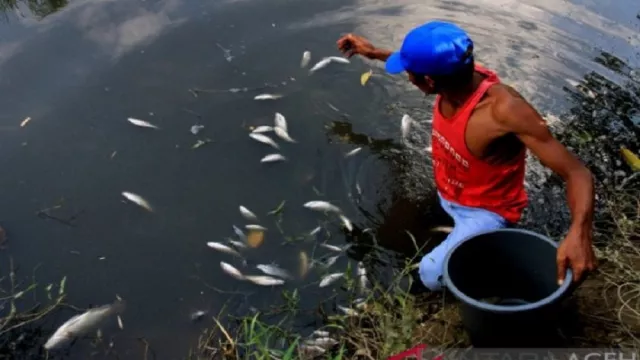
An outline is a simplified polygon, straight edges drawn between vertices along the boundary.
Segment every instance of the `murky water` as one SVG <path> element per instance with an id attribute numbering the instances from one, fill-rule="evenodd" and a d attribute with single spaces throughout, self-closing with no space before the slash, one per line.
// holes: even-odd
<path id="1" fill-rule="evenodd" d="M 406 253 L 412 246 L 403 230 L 410 227 L 419 239 L 428 239 L 425 229 L 448 222 L 434 204 L 428 157 L 422 153 L 429 129 L 426 125 L 415 134 L 410 149 L 399 142 L 399 121 L 404 112 L 423 122 L 430 118 L 431 102 L 398 77 L 384 75 L 382 65 L 355 58 L 350 65 L 334 64 L 310 76 L 299 64 L 302 51 L 311 50 L 313 63 L 323 56 L 336 55 L 335 42 L 342 33 L 357 32 L 383 47 L 396 48 L 408 29 L 431 18 L 454 20 L 470 32 L 475 42 L 479 61 L 521 92 L 558 127 L 584 113 L 575 111 L 576 101 L 563 90 L 593 71 L 621 85 L 633 80 L 632 70 L 639 68 L 640 23 L 637 4 L 630 0 L 606 4 L 585 0 L 559 1 L 341 1 L 119 1 L 73 1 L 52 13 L 49 1 L 38 9 L 6 10 L 6 21 L 0 25 L 0 149 L 2 202 L 0 222 L 9 234 L 8 248 L 1 253 L 0 266 L 5 273 L 11 256 L 25 277 L 38 265 L 37 280 L 45 285 L 67 275 L 68 302 L 81 307 L 111 302 L 117 293 L 128 301 L 124 331 L 118 331 L 115 322 L 102 330 L 106 337 L 112 338 L 121 358 L 140 358 L 144 348 L 138 338 L 144 337 L 159 359 L 183 358 L 201 330 L 212 322 L 190 323 L 189 314 L 195 310 L 245 312 L 280 301 L 281 289 L 260 288 L 237 282 L 221 272 L 218 262 L 227 261 L 247 271 L 255 264 L 276 262 L 283 267 L 295 270 L 299 250 L 317 257 L 330 254 L 310 241 L 286 242 L 286 237 L 306 233 L 326 219 L 301 207 L 305 201 L 323 199 L 339 205 L 360 228 L 375 227 L 380 245 Z M 246 252 L 249 268 L 206 247 L 206 241 L 220 241 L 233 234 L 232 225 L 244 225 L 237 208 L 241 203 L 257 213 L 268 232 L 263 246 Z M 533 161 L 528 178 L 533 197 L 528 219 L 531 226 L 549 225 L 553 233 L 562 232 L 567 210 L 548 211 L 548 201 L 563 197 L 559 185 L 543 186 L 549 176 Z M 286 115 L 295 144 L 280 143 L 287 163 L 260 164 L 259 159 L 273 150 L 248 138 L 247 126 L 271 124 L 276 111 Z M 300 288 L 301 302 L 310 308 L 333 291 L 305 285 L 318 280 L 317 272 L 303 281 L 289 282 L 284 289 Z M 140 193 L 157 209 L 151 214 L 121 200 L 121 191 Z M 596 60 L 606 50 L 629 65 L 617 73 Z M 327 242 L 337 245 L 353 240 L 342 234 L 337 221 L 325 225 L 331 234 Z M 126 122 L 126 117 L 142 118 L 161 127 L 159 131 L 136 128 Z M 87 341 L 78 341 L 68 356 L 85 359 L 92 350 Z M 286 199 L 280 234 L 273 218 L 265 214 Z M 277 101 L 254 102 L 253 97 L 265 91 L 285 95 Z M 372 67 L 375 74 L 364 88 L 359 83 L 360 74 Z M 53 328 L 72 313 L 66 310 L 48 324 Z M 358 145 L 364 150 L 350 159 L 342 155 Z M 197 136 L 188 131 L 194 123 L 206 126 Z M 344 270 L 350 260 L 343 256 L 333 267 Z M 190 147 L 200 139 L 213 141 L 195 150 Z M 23 129 L 19 125 L 26 116 L 32 119 Z M 637 113 L 622 114 L 637 122 Z"/>

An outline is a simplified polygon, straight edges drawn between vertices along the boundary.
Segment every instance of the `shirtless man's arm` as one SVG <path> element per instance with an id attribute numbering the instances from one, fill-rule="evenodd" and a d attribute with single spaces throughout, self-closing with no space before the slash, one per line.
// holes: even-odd
<path id="1" fill-rule="evenodd" d="M 594 205 L 594 188 L 592 175 L 582 162 L 578 159 L 551 134 L 544 120 L 535 109 L 514 90 L 507 86 L 501 86 L 496 92 L 496 100 L 492 107 L 493 117 L 503 129 L 504 133 L 514 133 L 525 145 L 542 163 L 564 179 L 566 183 L 568 203 L 572 217 L 571 225 L 565 238 L 560 245 L 557 253 L 558 275 L 558 282 L 562 283 L 567 267 L 571 267 L 576 282 L 581 281 L 585 273 L 594 270 L 596 266 L 596 260 L 592 245 L 592 228 Z"/>

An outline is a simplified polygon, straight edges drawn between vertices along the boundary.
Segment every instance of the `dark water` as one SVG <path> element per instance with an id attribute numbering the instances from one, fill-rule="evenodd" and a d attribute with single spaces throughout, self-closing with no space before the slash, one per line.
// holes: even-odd
<path id="1" fill-rule="evenodd" d="M 403 147 L 399 141 L 399 120 L 405 112 L 420 121 L 428 120 L 431 103 L 400 79 L 384 75 L 381 67 L 356 58 L 350 65 L 334 64 L 310 76 L 299 64 L 302 51 L 311 50 L 313 63 L 323 56 L 336 55 L 335 41 L 341 34 L 353 31 L 366 36 L 379 46 L 397 47 L 407 29 L 434 17 L 457 21 L 473 35 L 481 64 L 498 70 L 504 81 L 516 87 L 559 127 L 578 104 L 564 89 L 593 71 L 622 86 L 640 65 L 638 5 L 629 0 L 603 5 L 594 1 L 393 1 L 178 1 L 95 1 L 49 2 L 32 9 L 19 2 L 19 11 L 6 8 L 6 19 L 0 26 L 0 180 L 1 195 L 0 223 L 9 233 L 8 247 L 0 256 L 0 266 L 5 273 L 11 256 L 26 277 L 38 265 L 37 281 L 45 285 L 67 275 L 68 302 L 81 307 L 111 302 L 117 294 L 128 301 L 124 332 L 113 323 L 103 329 L 105 336 L 113 338 L 121 358 L 140 358 L 144 350 L 137 338 L 145 337 L 159 359 L 182 359 L 208 321 L 192 325 L 188 315 L 199 308 L 216 314 L 227 304 L 227 311 L 242 313 L 280 301 L 281 289 L 260 288 L 235 281 L 220 271 L 220 260 L 241 266 L 241 262 L 207 248 L 205 243 L 233 235 L 232 226 L 245 224 L 237 210 L 241 203 L 257 213 L 268 230 L 264 245 L 246 253 L 249 265 L 276 262 L 284 268 L 296 269 L 299 250 L 318 256 L 330 253 L 316 248 L 313 242 L 286 243 L 267 212 L 286 199 L 282 227 L 286 235 L 302 234 L 317 226 L 323 218 L 301 207 L 305 201 L 320 199 L 339 205 L 360 228 L 376 227 L 379 241 L 387 247 L 405 251 L 408 238 L 399 234 L 419 220 L 425 229 L 448 221 L 432 211 L 433 197 L 427 158 L 421 152 L 429 127 L 420 130 L 414 148 Z M 288 162 L 266 166 L 258 160 L 273 150 L 248 138 L 246 126 L 272 124 L 275 111 L 286 115 L 295 144 L 280 143 Z M 548 176 L 533 162 L 528 180 L 535 197 L 529 210 L 537 223 L 549 223 L 561 232 L 567 210 L 549 213 L 545 200 L 562 195 L 559 187 L 545 187 Z M 152 215 L 121 199 L 121 191 L 138 192 L 152 203 L 156 210 Z M 301 302 L 309 307 L 333 291 L 312 286 L 300 289 Z M 629 65 L 618 73 L 594 60 L 605 50 Z M 142 118 L 161 127 L 160 131 L 136 128 L 126 122 L 126 117 Z M 329 242 L 339 246 L 347 241 L 336 221 L 327 226 L 333 235 Z M 91 350 L 86 340 L 72 347 L 71 358 L 87 358 Z M 257 102 L 252 97 L 263 92 L 284 94 L 281 100 Z M 314 272 L 305 282 L 293 281 L 283 288 L 291 290 L 319 279 Z M 372 66 L 375 74 L 364 88 L 358 77 Z M 38 210 L 63 205 L 48 213 L 64 222 L 37 215 Z M 359 145 L 365 149 L 353 158 L 344 159 L 343 154 Z M 63 312 L 48 325 L 54 328 L 72 313 Z M 188 131 L 194 123 L 206 126 L 196 137 Z M 213 140 L 199 149 L 190 149 L 199 138 Z M 243 293 L 239 295 L 224 294 L 207 287 L 203 281 L 220 290 Z M 349 260 L 343 256 L 334 267 L 344 270 Z M 33 118 L 23 129 L 19 125 L 25 117 Z M 194 96 L 192 89 L 207 89 Z"/>

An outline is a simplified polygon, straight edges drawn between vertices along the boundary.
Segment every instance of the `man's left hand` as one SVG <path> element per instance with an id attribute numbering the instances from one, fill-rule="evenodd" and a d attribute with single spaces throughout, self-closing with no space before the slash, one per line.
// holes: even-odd
<path id="1" fill-rule="evenodd" d="M 576 228 L 571 228 L 565 238 L 560 245 L 557 251 L 557 268 L 558 284 L 561 285 L 565 278 L 567 267 L 571 268 L 573 273 L 573 281 L 580 284 L 586 274 L 592 271 L 597 267 L 596 258 L 593 249 L 591 239 L 592 235 L 590 231 L 586 231 Z"/>

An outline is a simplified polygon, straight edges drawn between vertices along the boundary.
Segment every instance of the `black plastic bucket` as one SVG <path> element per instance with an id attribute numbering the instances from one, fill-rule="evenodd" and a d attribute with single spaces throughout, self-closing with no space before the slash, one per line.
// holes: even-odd
<path id="1" fill-rule="evenodd" d="M 443 279 L 447 287 L 461 302 L 461 313 L 463 324 L 473 345 L 477 347 L 527 347 L 546 346 L 550 340 L 550 335 L 557 333 L 558 315 L 562 305 L 562 300 L 570 293 L 569 289 L 573 273 L 568 269 L 563 285 L 557 286 L 557 276 L 556 259 L 557 243 L 546 237 L 530 231 L 519 229 L 501 229 L 481 233 L 470 237 L 459 243 L 449 251 L 444 263 Z"/>

